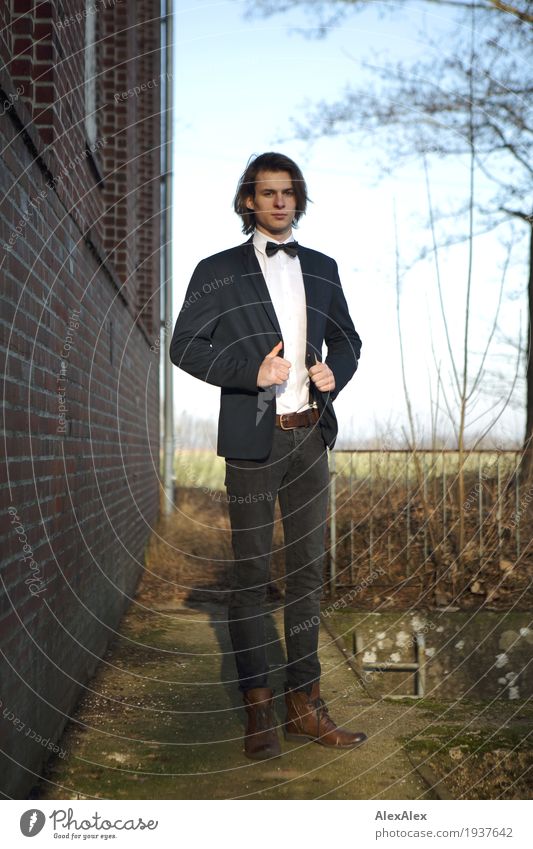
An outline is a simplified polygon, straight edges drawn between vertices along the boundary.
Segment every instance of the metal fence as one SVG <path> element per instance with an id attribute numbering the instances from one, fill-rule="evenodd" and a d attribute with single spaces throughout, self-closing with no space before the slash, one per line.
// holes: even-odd
<path id="1" fill-rule="evenodd" d="M 340 585 L 353 585 L 356 571 L 363 565 L 373 568 L 379 564 L 387 566 L 402 561 L 407 577 L 438 552 L 447 562 L 464 559 L 481 564 L 495 558 L 519 558 L 522 549 L 521 518 L 533 496 L 533 487 L 524 493 L 520 478 L 520 450 L 481 450 L 462 455 L 453 450 L 349 450 L 337 449 L 330 453 L 329 556 L 330 591 L 335 592 Z"/>

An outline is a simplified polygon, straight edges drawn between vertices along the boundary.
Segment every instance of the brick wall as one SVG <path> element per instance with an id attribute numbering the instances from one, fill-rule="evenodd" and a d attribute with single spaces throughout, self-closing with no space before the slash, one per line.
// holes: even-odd
<path id="1" fill-rule="evenodd" d="M 160 46 L 159 21 L 149 0 L 93 3 L 95 49 L 86 50 L 86 5 L 76 0 L 51 4 L 12 0 L 0 9 L 0 186 L 0 346 L 2 361 L 6 460 L 2 480 L 2 566 L 0 586 L 0 794 L 23 799 L 30 791 L 129 603 L 141 573 L 146 542 L 159 508 L 159 358 L 150 349 L 159 334 L 160 130 Z M 84 68 L 94 62 L 95 72 L 88 95 Z M 141 89 L 136 95 L 126 93 L 134 85 Z"/>

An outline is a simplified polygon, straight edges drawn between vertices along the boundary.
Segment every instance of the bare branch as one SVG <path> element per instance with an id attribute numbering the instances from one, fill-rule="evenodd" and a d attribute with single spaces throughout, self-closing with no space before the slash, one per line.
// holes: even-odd
<path id="1" fill-rule="evenodd" d="M 490 0 L 491 4 L 497 9 L 504 12 L 512 14 L 520 20 L 526 22 L 533 23 L 533 14 L 526 13 L 519 10 L 509 4 L 502 2 L 502 0 Z"/>
<path id="2" fill-rule="evenodd" d="M 432 236 L 436 278 L 442 318 L 445 330 L 446 340 L 456 386 L 459 391 L 459 379 L 449 333 L 443 298 L 440 270 L 438 255 L 438 246 L 436 237 L 430 188 L 428 171 L 426 158 L 424 156 L 424 166 L 426 185 L 426 190 L 428 201 L 428 209 L 430 228 Z"/>
<path id="3" fill-rule="evenodd" d="M 486 344 L 478 371 L 468 396 L 469 399 L 473 394 L 480 382 L 489 349 L 496 331 L 503 295 L 504 285 L 511 256 L 512 248 L 512 243 L 508 249 L 501 277 L 498 301 L 495 311 L 493 324 L 489 335 Z"/>
<path id="4" fill-rule="evenodd" d="M 290 11 L 295 7 L 300 7 L 311 11 L 318 20 L 317 34 L 324 35 L 324 28 L 330 27 L 337 23 L 348 13 L 361 11 L 371 3 L 375 5 L 377 0 L 329 0 L 329 2 L 318 2 L 314 0 L 255 0 L 254 4 L 247 11 L 247 16 L 259 15 L 266 17 Z M 429 4 L 470 11 L 473 7 L 477 11 L 491 13 L 496 15 L 507 14 L 513 15 L 516 19 L 526 23 L 533 21 L 533 17 L 529 12 L 521 10 L 517 6 L 502 2 L 502 0 L 485 0 L 485 2 L 469 2 L 469 0 L 426 0 Z M 385 10 L 396 11 L 398 7 L 398 2 L 391 3 L 386 0 L 382 0 L 379 4 Z M 407 6 L 409 0 L 404 0 L 400 5 Z"/>

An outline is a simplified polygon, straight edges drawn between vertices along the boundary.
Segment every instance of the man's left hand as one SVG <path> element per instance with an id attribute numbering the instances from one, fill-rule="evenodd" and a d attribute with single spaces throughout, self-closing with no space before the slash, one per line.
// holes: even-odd
<path id="1" fill-rule="evenodd" d="M 325 362 L 320 362 L 308 368 L 308 374 L 318 390 L 322 392 L 326 392 L 334 390 L 335 386 L 335 381 L 333 373 L 329 366 Z"/>

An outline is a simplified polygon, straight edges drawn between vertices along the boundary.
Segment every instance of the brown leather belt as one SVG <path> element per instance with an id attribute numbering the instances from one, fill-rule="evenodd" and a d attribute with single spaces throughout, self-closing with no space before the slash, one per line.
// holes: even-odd
<path id="1" fill-rule="evenodd" d="M 276 414 L 275 421 L 276 426 L 280 427 L 285 430 L 300 427 L 309 427 L 319 420 L 319 412 L 317 408 L 311 408 L 298 413 L 284 413 L 280 415 Z"/>

